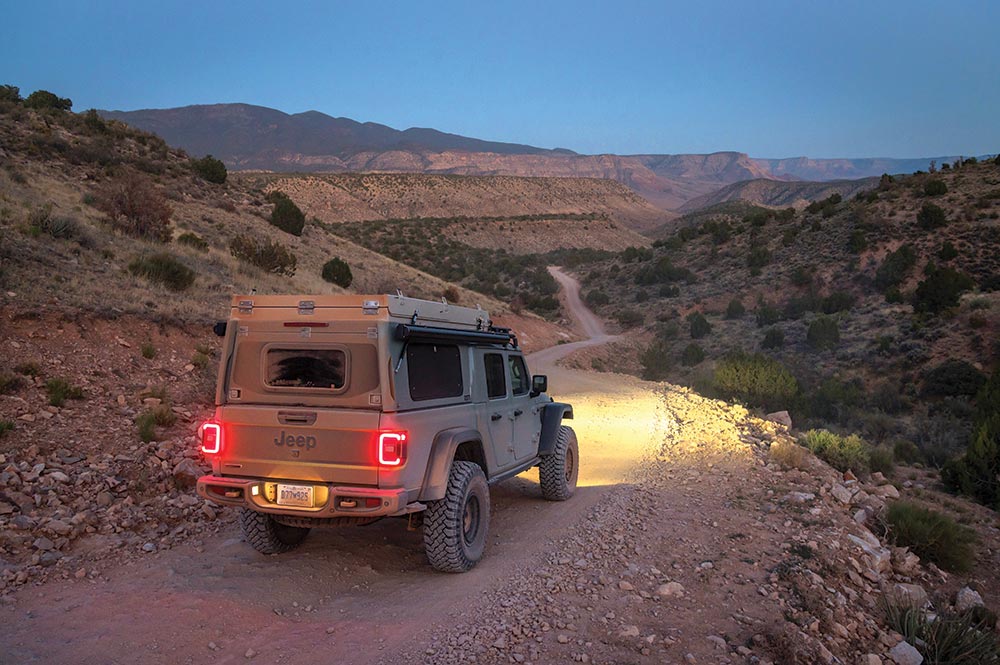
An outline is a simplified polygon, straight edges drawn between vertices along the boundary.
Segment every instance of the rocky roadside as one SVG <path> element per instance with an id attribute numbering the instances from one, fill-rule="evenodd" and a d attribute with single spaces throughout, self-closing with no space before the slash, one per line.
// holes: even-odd
<path id="1" fill-rule="evenodd" d="M 912 665 L 922 661 L 918 652 L 885 624 L 884 602 L 889 597 L 898 603 L 947 609 L 950 599 L 937 590 L 948 576 L 906 550 L 887 546 L 873 531 L 887 501 L 898 496 L 898 489 L 877 474 L 864 482 L 806 454 L 799 468 L 783 468 L 772 457 L 770 447 L 794 443 L 786 426 L 752 417 L 744 409 L 701 397 L 685 389 L 669 387 L 663 391 L 663 407 L 676 425 L 658 450 L 652 450 L 630 479 L 593 510 L 576 535 L 554 543 L 552 552 L 537 570 L 528 571 L 453 612 L 455 624 L 438 626 L 425 652 L 408 654 L 405 663 L 548 663 L 851 663 Z M 955 602 L 982 604 L 975 592 L 963 590 Z"/>

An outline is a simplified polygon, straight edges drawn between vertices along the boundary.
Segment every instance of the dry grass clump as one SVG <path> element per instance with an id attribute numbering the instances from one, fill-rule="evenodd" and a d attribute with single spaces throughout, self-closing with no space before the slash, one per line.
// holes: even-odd
<path id="1" fill-rule="evenodd" d="M 805 469 L 807 452 L 806 449 L 792 441 L 784 439 L 780 439 L 773 442 L 770 447 L 769 452 L 771 459 L 786 469 Z"/>

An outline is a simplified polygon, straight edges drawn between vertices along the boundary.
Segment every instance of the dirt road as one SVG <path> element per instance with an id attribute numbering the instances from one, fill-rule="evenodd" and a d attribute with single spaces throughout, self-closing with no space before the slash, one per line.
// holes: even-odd
<path id="1" fill-rule="evenodd" d="M 13 607 L 6 608 L 0 644 L 0 662 L 91 663 L 226 663 L 255 658 L 263 662 L 322 662 L 353 663 L 392 662 L 405 653 L 423 653 L 434 634 L 475 613 L 511 576 L 542 566 L 554 541 L 576 532 L 591 510 L 665 435 L 659 397 L 640 382 L 623 376 L 598 375 L 555 368 L 555 361 L 579 347 L 608 341 L 602 325 L 580 302 L 578 284 L 565 273 L 552 271 L 565 290 L 565 302 L 588 340 L 540 351 L 529 360 L 535 373 L 549 372 L 551 395 L 574 404 L 582 459 L 578 494 L 567 503 L 551 503 L 541 500 L 535 471 L 495 487 L 490 542 L 484 559 L 476 569 L 463 575 L 436 574 L 424 560 L 420 533 L 407 531 L 403 522 L 389 519 L 364 528 L 314 531 L 303 548 L 275 558 L 259 555 L 242 542 L 234 521 L 217 537 L 152 554 L 134 563 L 103 571 L 96 579 L 58 580 L 20 591 Z"/>

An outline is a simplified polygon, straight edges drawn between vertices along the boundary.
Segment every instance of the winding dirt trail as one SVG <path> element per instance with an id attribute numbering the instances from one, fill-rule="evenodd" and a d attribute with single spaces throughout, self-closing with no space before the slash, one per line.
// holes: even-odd
<path id="1" fill-rule="evenodd" d="M 581 455 L 579 490 L 571 501 L 553 504 L 540 499 L 536 470 L 494 487 L 490 541 L 483 562 L 463 576 L 435 573 L 423 558 L 421 533 L 408 531 L 400 520 L 385 520 L 364 528 L 314 531 L 303 548 L 282 556 L 262 557 L 242 542 L 232 515 L 220 534 L 104 571 L 96 580 L 58 580 L 21 591 L 6 615 L 0 641 L 0 662 L 89 663 L 244 663 L 248 654 L 262 662 L 321 662 L 354 663 L 392 662 L 397 654 L 421 653 L 431 634 L 472 613 L 513 575 L 541 566 L 553 540 L 574 534 L 589 512 L 664 436 L 661 400 L 643 383 L 630 377 L 565 370 L 554 365 L 558 359 L 578 348 L 610 341 L 600 321 L 580 302 L 578 282 L 556 268 L 551 272 L 564 288 L 566 306 L 589 339 L 540 351 L 528 359 L 535 373 L 548 373 L 551 395 L 574 404 Z"/>

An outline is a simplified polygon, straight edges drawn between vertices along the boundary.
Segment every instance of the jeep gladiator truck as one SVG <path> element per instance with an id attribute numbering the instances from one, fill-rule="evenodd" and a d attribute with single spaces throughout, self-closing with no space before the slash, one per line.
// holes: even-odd
<path id="1" fill-rule="evenodd" d="M 579 461 L 576 434 L 562 421 L 573 417 L 572 407 L 547 397 L 547 377 L 530 375 L 515 335 L 508 329 L 493 327 L 486 311 L 393 295 L 252 296 L 234 296 L 229 320 L 216 325 L 216 333 L 224 336 L 214 417 L 200 427 L 201 449 L 213 469 L 196 483 L 199 495 L 219 504 L 239 507 L 243 535 L 254 548 L 265 554 L 283 553 L 301 543 L 311 528 L 367 524 L 384 517 L 406 517 L 411 525 L 422 522 L 426 554 L 433 568 L 449 572 L 464 572 L 480 561 L 486 544 L 490 512 L 489 486 L 538 465 L 542 497 L 551 500 L 567 500 L 576 488 Z"/>

